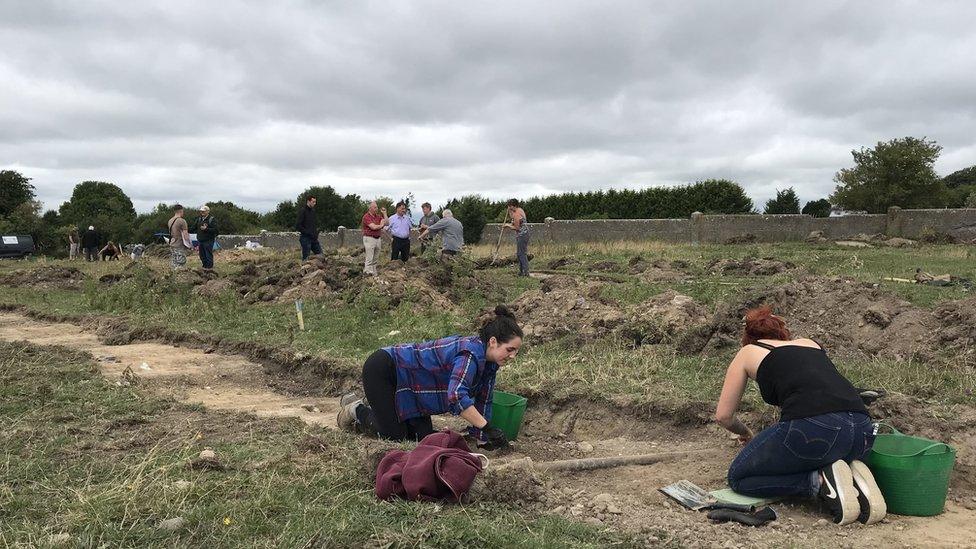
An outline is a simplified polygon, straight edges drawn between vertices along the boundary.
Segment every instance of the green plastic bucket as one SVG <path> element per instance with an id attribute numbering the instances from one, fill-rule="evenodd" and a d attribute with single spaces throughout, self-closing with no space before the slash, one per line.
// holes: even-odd
<path id="1" fill-rule="evenodd" d="M 527 398 L 518 395 L 496 390 L 493 393 L 492 415 L 489 425 L 500 428 L 505 434 L 509 441 L 515 440 L 520 430 L 527 403 Z"/>
<path id="2" fill-rule="evenodd" d="M 949 479 L 955 460 L 955 449 L 944 443 L 928 439 L 903 434 L 893 427 L 882 423 L 878 427 L 888 427 L 893 433 L 878 434 L 866 461 L 885 499 L 889 513 L 916 516 L 933 516 L 943 512 L 948 489 Z"/>

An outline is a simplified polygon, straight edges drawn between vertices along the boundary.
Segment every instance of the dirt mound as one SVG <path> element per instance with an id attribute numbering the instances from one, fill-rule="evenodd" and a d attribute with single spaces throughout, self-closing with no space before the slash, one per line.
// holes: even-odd
<path id="1" fill-rule="evenodd" d="M 657 282 L 675 282 L 685 280 L 691 277 L 689 262 L 681 260 L 666 261 L 662 259 L 658 259 L 653 261 L 649 261 L 639 255 L 630 259 L 628 263 L 628 269 L 631 274 L 636 274 L 641 281 L 650 283 Z"/>
<path id="2" fill-rule="evenodd" d="M 562 258 L 557 258 L 550 261 L 546 264 L 546 268 L 550 270 L 565 268 L 579 268 L 583 265 L 578 259 L 571 257 L 560 257 Z"/>
<path id="3" fill-rule="evenodd" d="M 86 276 L 78 269 L 73 267 L 66 267 L 51 265 L 35 268 L 17 270 L 0 277 L 0 284 L 15 286 L 23 286 L 50 289 L 80 289 Z"/>
<path id="4" fill-rule="evenodd" d="M 934 314 L 941 326 L 936 335 L 941 345 L 953 350 L 957 355 L 965 358 L 967 362 L 972 363 L 976 357 L 976 297 L 972 297 L 962 300 L 945 303 L 936 308 Z"/>
<path id="5" fill-rule="evenodd" d="M 296 259 L 284 259 L 273 256 L 261 257 L 244 261 L 241 271 L 229 278 L 247 303 L 279 301 L 290 301 L 296 299 L 321 299 L 334 297 L 339 293 L 358 284 L 363 279 L 362 266 L 332 255 L 319 255 L 311 258 L 303 263 Z M 211 283 L 217 291 L 225 289 L 225 284 Z M 210 292 L 210 288 L 201 291 Z"/>
<path id="6" fill-rule="evenodd" d="M 930 358 L 936 350 L 931 343 L 939 323 L 931 312 L 918 308 L 870 283 L 859 282 L 848 278 L 827 278 L 807 277 L 781 286 L 746 290 L 736 299 L 719 305 L 709 321 L 693 330 L 695 335 L 685 341 L 685 348 L 692 352 L 713 350 L 737 345 L 741 334 L 742 318 L 746 310 L 763 305 L 770 305 L 776 313 L 785 317 L 794 335 L 814 338 L 834 354 L 867 354 L 905 360 L 911 357 Z"/>
<path id="7" fill-rule="evenodd" d="M 473 263 L 474 268 L 479 270 L 516 265 L 518 265 L 518 259 L 515 255 L 511 256 L 499 257 L 493 261 L 491 256 L 477 259 Z M 534 254 L 530 253 L 526 255 L 530 261 L 534 258 Z"/>
<path id="8" fill-rule="evenodd" d="M 688 296 L 669 290 L 642 303 L 633 309 L 630 319 L 621 331 L 622 335 L 633 340 L 635 345 L 677 342 L 689 328 L 705 323 L 709 317 L 707 310 Z"/>
<path id="9" fill-rule="evenodd" d="M 447 296 L 445 292 L 437 287 L 428 280 L 428 273 L 423 270 L 418 261 L 405 263 L 394 261 L 383 267 L 375 277 L 369 277 L 363 281 L 362 289 L 379 296 L 384 299 L 385 303 L 382 308 L 394 308 L 405 302 L 412 303 L 414 309 L 418 312 L 429 310 L 454 310 L 455 305 Z M 363 294 L 359 296 L 360 300 Z"/>
<path id="10" fill-rule="evenodd" d="M 795 269 L 795 265 L 789 262 L 785 262 L 770 258 L 759 258 L 747 257 L 741 260 L 731 259 L 720 259 L 714 260 L 707 266 L 707 270 L 714 274 L 744 276 L 769 276 L 790 270 Z"/>
<path id="11" fill-rule="evenodd" d="M 542 281 L 539 289 L 526 292 L 512 304 L 512 310 L 521 323 L 526 336 L 534 343 L 542 343 L 573 334 L 582 339 L 589 340 L 605 336 L 624 323 L 627 318 L 618 303 L 600 296 L 603 284 L 593 282 L 581 283 L 574 276 L 556 275 Z"/>

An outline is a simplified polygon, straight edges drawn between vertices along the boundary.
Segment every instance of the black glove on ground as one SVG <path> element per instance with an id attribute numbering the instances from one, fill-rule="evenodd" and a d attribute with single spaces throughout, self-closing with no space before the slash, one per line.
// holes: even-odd
<path id="1" fill-rule="evenodd" d="M 509 443 L 503 431 L 497 427 L 486 427 L 483 431 L 487 439 L 485 446 L 485 448 L 490 450 L 507 448 L 509 447 Z"/>

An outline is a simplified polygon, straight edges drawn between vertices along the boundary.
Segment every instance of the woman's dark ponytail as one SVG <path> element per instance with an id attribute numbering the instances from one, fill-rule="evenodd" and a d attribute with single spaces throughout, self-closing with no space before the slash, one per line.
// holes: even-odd
<path id="1" fill-rule="evenodd" d="M 523 334 L 522 330 L 517 323 L 513 313 L 504 305 L 497 305 L 494 310 L 494 315 L 484 322 L 479 331 L 479 335 L 484 344 L 488 345 L 489 340 L 494 337 L 498 343 L 505 343 L 516 337 L 522 338 Z"/>

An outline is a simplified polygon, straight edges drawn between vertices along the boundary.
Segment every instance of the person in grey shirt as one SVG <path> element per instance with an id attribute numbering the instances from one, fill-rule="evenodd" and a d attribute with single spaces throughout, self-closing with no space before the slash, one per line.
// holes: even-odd
<path id="1" fill-rule="evenodd" d="M 432 208 L 430 202 L 426 202 L 421 205 L 423 215 L 420 219 L 419 228 L 422 231 L 432 226 L 440 220 L 440 218 L 436 213 L 432 212 Z M 427 246 L 431 243 L 431 239 L 428 237 L 420 240 L 421 246 L 421 256 L 425 253 Z"/>
<path id="2" fill-rule="evenodd" d="M 423 238 L 430 234 L 435 234 L 443 232 L 443 244 L 441 252 L 444 255 L 454 256 L 460 252 L 464 242 L 463 227 L 460 221 L 454 218 L 453 213 L 448 208 L 442 211 L 443 218 L 425 229 L 421 232 L 420 237 Z"/>

